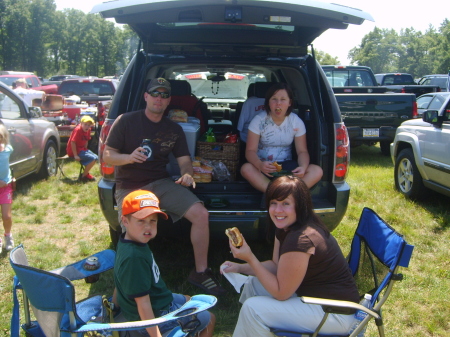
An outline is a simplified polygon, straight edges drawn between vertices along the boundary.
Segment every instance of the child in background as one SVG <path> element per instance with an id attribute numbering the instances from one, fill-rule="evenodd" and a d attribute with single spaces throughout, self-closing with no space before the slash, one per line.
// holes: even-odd
<path id="1" fill-rule="evenodd" d="M 115 291 L 113 302 L 120 307 L 121 313 L 115 321 L 119 322 L 124 318 L 128 321 L 146 320 L 162 316 L 179 308 L 189 300 L 190 296 L 172 293 L 167 287 L 161 276 L 160 272 L 149 246 L 148 242 L 156 237 L 158 216 L 167 219 L 168 215 L 160 210 L 158 198 L 151 192 L 143 190 L 138 190 L 128 194 L 124 199 L 122 205 L 122 222 L 127 231 L 121 235 L 117 247 L 114 271 Z M 212 336 L 215 324 L 215 316 L 206 310 L 197 314 L 198 325 L 195 331 L 195 336 L 202 337 L 208 337 Z M 150 327 L 139 331 L 141 336 L 161 337 L 162 334 L 171 330 L 177 326 L 178 322 L 167 322 L 154 327 Z"/>
<path id="2" fill-rule="evenodd" d="M 0 252 L 1 254 L 3 245 L 8 252 L 14 247 L 14 241 L 11 233 L 12 223 L 12 202 L 13 192 L 11 184 L 12 180 L 12 176 L 9 163 L 9 159 L 13 149 L 9 142 L 9 133 L 4 125 L 0 123 L 0 201 L 2 216 L 4 231 L 4 242 L 0 236 Z"/>
<path id="3" fill-rule="evenodd" d="M 69 157 L 73 157 L 75 160 L 80 161 L 81 164 L 85 166 L 84 172 L 80 175 L 79 179 L 84 182 L 95 181 L 95 177 L 92 176 L 89 172 L 95 164 L 98 159 L 98 156 L 87 148 L 88 142 L 91 138 L 90 133 L 91 128 L 95 123 L 93 119 L 89 116 L 83 116 L 79 125 L 78 124 L 72 132 L 66 147 L 66 152 Z"/>

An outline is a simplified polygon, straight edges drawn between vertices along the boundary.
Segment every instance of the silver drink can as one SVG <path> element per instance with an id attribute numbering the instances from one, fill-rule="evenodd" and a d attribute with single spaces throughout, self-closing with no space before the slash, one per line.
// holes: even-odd
<path id="1" fill-rule="evenodd" d="M 97 270 L 100 266 L 100 264 L 97 257 L 93 256 L 87 258 L 82 268 L 88 271 L 92 271 Z M 99 279 L 100 274 L 96 274 L 85 277 L 85 282 L 88 283 L 94 283 L 98 281 Z"/>
<path id="2" fill-rule="evenodd" d="M 100 264 L 97 257 L 93 256 L 87 258 L 83 267 L 86 270 L 91 270 L 89 271 L 97 270 L 100 266 Z"/>

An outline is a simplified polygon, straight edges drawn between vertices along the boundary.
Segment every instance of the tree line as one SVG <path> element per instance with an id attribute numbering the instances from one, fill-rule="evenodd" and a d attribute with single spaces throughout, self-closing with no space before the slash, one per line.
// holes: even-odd
<path id="1" fill-rule="evenodd" d="M 56 10 L 56 5 L 53 0 L 0 0 L 0 66 L 1 70 L 31 71 L 42 77 L 46 77 L 58 74 L 73 74 L 87 76 L 112 76 L 122 72 L 135 52 L 138 44 L 138 38 L 134 32 L 126 26 L 120 27 L 96 14 L 86 14 L 80 10 L 68 9 L 61 11 Z"/>
<path id="2" fill-rule="evenodd" d="M 86 14 L 80 10 L 68 9 L 57 11 L 54 0 L 0 0 L 0 69 L 5 70 L 32 71 L 42 77 L 60 74 L 72 74 L 88 76 L 108 76 L 121 74 L 136 51 L 139 37 L 127 26 L 116 26 L 113 22 L 106 20 L 95 14 Z M 409 28 L 403 29 L 398 33 L 392 29 L 381 29 L 376 27 L 373 31 L 365 35 L 358 46 L 354 47 L 348 54 L 352 64 L 370 66 L 375 73 L 392 72 L 405 72 L 417 77 L 427 74 L 447 73 L 450 68 L 450 22 L 446 19 L 437 30 L 431 25 L 425 33 Z M 339 64 L 338 58 L 322 51 L 316 50 L 316 57 L 321 64 Z"/>
<path id="3" fill-rule="evenodd" d="M 411 28 L 402 29 L 399 33 L 392 29 L 382 29 L 375 27 L 374 30 L 364 36 L 360 45 L 351 49 L 348 56 L 351 60 L 351 64 L 362 65 L 371 67 L 374 73 L 397 72 L 408 73 L 417 78 L 427 74 L 447 74 L 450 69 L 450 21 L 446 18 L 437 30 L 431 24 L 424 34 Z"/>

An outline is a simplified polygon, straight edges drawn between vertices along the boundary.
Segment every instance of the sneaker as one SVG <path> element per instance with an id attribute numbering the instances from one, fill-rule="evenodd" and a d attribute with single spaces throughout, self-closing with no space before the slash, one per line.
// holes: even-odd
<path id="1" fill-rule="evenodd" d="M 90 181 L 95 181 L 96 179 L 95 177 L 90 174 L 85 175 L 87 176 L 82 176 L 81 179 L 81 181 L 87 182 Z"/>
<path id="2" fill-rule="evenodd" d="M 210 268 L 207 268 L 204 272 L 198 273 L 195 269 L 191 271 L 187 281 L 205 291 L 209 294 L 216 296 L 225 295 L 226 291 L 219 283 L 215 278 Z"/>
<path id="3" fill-rule="evenodd" d="M 14 240 L 12 235 L 8 236 L 6 236 L 4 237 L 5 241 L 5 247 L 6 251 L 11 251 L 14 247 Z"/>

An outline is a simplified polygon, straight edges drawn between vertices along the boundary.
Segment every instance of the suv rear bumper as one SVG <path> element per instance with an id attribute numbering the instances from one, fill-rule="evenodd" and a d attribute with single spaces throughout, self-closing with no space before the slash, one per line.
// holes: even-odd
<path id="1" fill-rule="evenodd" d="M 262 199 L 262 193 L 250 193 L 244 194 L 238 191 L 235 194 L 231 193 L 227 196 L 221 193 L 221 198 L 224 202 L 223 206 L 215 204 L 211 199 L 211 194 L 208 195 L 208 199 L 202 198 L 202 192 L 200 187 L 196 194 L 205 204 L 209 212 L 209 217 L 211 234 L 219 233 L 223 235 L 224 229 L 237 225 L 246 238 L 259 238 L 264 237 L 267 230 L 267 212 L 261 203 Z M 342 183 L 328 186 L 323 185 L 314 187 L 312 191 L 312 195 L 315 211 L 330 230 L 334 230 L 338 225 L 344 216 L 347 208 L 350 191 L 350 186 L 346 183 Z M 101 209 L 112 230 L 116 231 L 119 229 L 118 210 L 114 195 L 115 191 L 115 182 L 102 179 L 98 181 L 98 191 Z M 322 197 L 324 193 L 327 195 L 327 200 L 317 198 L 320 193 Z M 229 202 L 235 198 L 240 201 L 233 203 Z M 201 184 L 208 190 L 208 184 Z M 245 198 L 246 202 L 240 202 L 244 200 Z"/>

